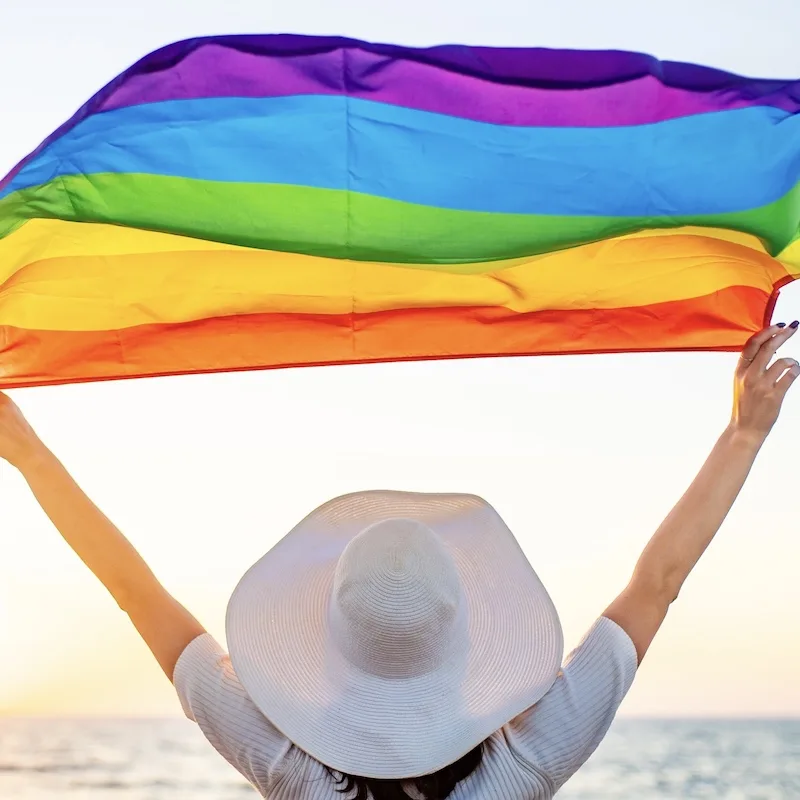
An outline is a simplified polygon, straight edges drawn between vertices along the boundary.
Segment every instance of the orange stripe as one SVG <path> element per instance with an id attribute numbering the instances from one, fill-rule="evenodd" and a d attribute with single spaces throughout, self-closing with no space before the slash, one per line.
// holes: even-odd
<path id="1" fill-rule="evenodd" d="M 704 297 L 645 306 L 615 309 L 550 310 L 519 314 L 506 309 L 466 308 L 421 309 L 349 315 L 248 315 L 168 325 L 147 325 L 113 331 L 70 332 L 25 330 L 8 326 L 0 327 L 0 388 L 202 372 L 401 360 L 515 355 L 674 350 L 736 350 L 761 326 L 770 307 L 771 295 L 752 287 L 731 287 Z"/>

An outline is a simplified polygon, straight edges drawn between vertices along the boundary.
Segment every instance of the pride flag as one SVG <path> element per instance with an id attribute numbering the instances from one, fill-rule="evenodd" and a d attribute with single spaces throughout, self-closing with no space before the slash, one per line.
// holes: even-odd
<path id="1" fill-rule="evenodd" d="M 712 69 L 622 52 L 584 52 L 451 46 L 417 49 L 341 39 L 279 35 L 214 37 L 176 43 L 149 55 L 112 81 L 0 182 L 0 387 L 196 372 L 424 358 L 668 350 L 735 350 L 770 317 L 777 290 L 800 273 L 800 82 L 747 79 Z"/>

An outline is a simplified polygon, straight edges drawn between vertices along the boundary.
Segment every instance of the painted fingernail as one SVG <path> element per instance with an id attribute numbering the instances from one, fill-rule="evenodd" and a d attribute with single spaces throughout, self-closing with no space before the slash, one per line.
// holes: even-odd
<path id="1" fill-rule="evenodd" d="M 794 329 L 798 328 L 799 325 L 800 327 L 800 321 L 796 320 L 792 322 L 789 327 Z"/>
<path id="2" fill-rule="evenodd" d="M 777 323 L 776 326 L 780 328 L 784 328 L 786 325 L 786 323 L 780 322 L 782 323 Z"/>

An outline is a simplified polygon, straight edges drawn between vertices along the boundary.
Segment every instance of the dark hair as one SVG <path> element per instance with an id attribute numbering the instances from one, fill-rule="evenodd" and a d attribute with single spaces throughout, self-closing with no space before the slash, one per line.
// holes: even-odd
<path id="1" fill-rule="evenodd" d="M 416 791 L 426 800 L 445 800 L 452 792 L 458 783 L 472 774 L 481 764 L 483 753 L 483 742 L 453 763 L 429 775 L 402 780 L 375 779 L 351 775 L 335 771 L 326 767 L 327 772 L 334 780 L 338 787 L 336 791 L 346 796 L 346 800 L 402 800 L 411 800 L 409 795 L 404 791 L 403 784 L 413 785 Z"/>

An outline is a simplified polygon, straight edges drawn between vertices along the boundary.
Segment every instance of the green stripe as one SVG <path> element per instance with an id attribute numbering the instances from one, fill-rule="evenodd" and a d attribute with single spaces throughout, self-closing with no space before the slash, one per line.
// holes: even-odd
<path id="1" fill-rule="evenodd" d="M 223 183 L 141 174 L 96 174 L 58 178 L 42 186 L 18 191 L 0 201 L 0 239 L 31 218 L 56 218 L 71 221 L 117 224 L 245 246 L 323 256 L 402 263 L 413 262 L 456 266 L 465 262 L 480 262 L 537 254 L 646 229 L 694 225 L 732 229 L 760 236 L 772 254 L 778 254 L 798 232 L 797 221 L 800 216 L 800 183 L 777 202 L 743 212 L 685 217 L 582 217 L 506 214 L 441 209 L 342 191 L 283 185 Z"/>

